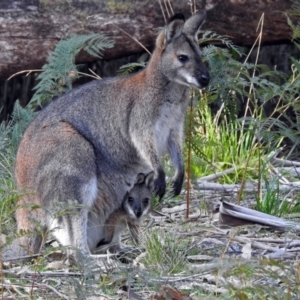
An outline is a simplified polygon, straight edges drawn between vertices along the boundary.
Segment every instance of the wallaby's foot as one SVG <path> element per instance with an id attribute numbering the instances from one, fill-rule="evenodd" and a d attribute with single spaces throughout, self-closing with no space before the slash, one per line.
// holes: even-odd
<path id="1" fill-rule="evenodd" d="M 166 187 L 166 182 L 165 173 L 161 168 L 161 171 L 160 169 L 156 175 L 155 173 L 151 186 L 152 184 L 152 190 L 155 196 L 159 196 L 160 200 L 165 195 Z"/>
<path id="2" fill-rule="evenodd" d="M 181 193 L 183 183 L 184 175 L 185 174 L 179 174 L 177 175 L 172 179 L 171 192 L 175 198 L 177 196 Z"/>

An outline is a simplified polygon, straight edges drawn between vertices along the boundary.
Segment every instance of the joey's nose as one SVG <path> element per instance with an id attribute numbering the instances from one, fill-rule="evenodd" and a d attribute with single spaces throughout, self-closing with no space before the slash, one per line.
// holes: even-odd
<path id="1" fill-rule="evenodd" d="M 209 84 L 210 78 L 210 77 L 209 73 L 202 73 L 200 78 L 201 84 L 204 88 L 205 87 Z"/>

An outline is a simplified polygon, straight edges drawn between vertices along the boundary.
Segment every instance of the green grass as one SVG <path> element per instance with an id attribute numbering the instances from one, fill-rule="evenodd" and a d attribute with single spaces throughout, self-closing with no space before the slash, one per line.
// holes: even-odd
<path id="1" fill-rule="evenodd" d="M 151 270 L 153 272 L 158 275 L 177 274 L 184 271 L 187 262 L 186 259 L 186 250 L 183 244 L 178 242 L 176 234 L 169 230 L 167 231 L 162 228 L 154 228 L 149 230 L 144 234 L 142 244 L 146 251 L 146 255 L 141 262 L 146 266 L 147 270 Z"/>
<path id="2" fill-rule="evenodd" d="M 214 117 L 206 101 L 202 98 L 195 109 L 194 124 L 192 135 L 192 159 L 193 157 L 192 169 L 193 175 L 198 178 L 204 176 L 233 168 L 235 171 L 228 175 L 224 175 L 219 182 L 228 183 L 233 183 L 240 182 L 246 169 L 248 178 L 257 178 L 258 168 L 258 162 L 260 155 L 260 149 L 256 142 L 255 138 L 254 129 L 249 128 L 245 130 L 242 120 L 230 121 L 226 118 L 219 120 L 218 115 Z M 249 161 L 249 155 L 251 156 Z"/>

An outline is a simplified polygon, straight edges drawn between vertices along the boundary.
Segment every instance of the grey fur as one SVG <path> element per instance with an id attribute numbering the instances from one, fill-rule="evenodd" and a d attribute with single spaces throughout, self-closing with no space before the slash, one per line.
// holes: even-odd
<path id="1" fill-rule="evenodd" d="M 52 102 L 41 112 L 29 126 L 25 133 L 18 150 L 15 173 L 18 188 L 28 191 L 26 195 L 20 198 L 16 216 L 19 232 L 24 229 L 29 233 L 22 238 L 21 244 L 32 253 L 40 252 L 42 236 L 35 232 L 37 221 L 41 226 L 42 230 L 51 232 L 61 244 L 70 247 L 70 254 L 76 255 L 76 249 L 89 257 L 95 249 L 97 244 L 104 236 L 103 226 L 109 215 L 121 206 L 125 194 L 133 187 L 137 174 L 154 172 L 151 190 L 160 197 L 164 196 L 166 187 L 165 176 L 160 160 L 162 154 L 169 153 L 175 169 L 172 187 L 174 195 L 178 195 L 182 187 L 184 175 L 184 164 L 182 154 L 183 131 L 185 114 L 188 103 L 189 87 L 202 88 L 209 83 L 209 75 L 201 59 L 201 53 L 195 38 L 198 30 L 205 18 L 205 13 L 199 12 L 185 22 L 182 18 L 173 18 L 157 37 L 156 48 L 146 69 L 134 75 L 94 81 L 71 91 Z M 65 208 L 69 203 L 77 204 L 71 213 L 59 215 L 59 208 Z M 28 205 L 40 206 L 33 211 Z"/>

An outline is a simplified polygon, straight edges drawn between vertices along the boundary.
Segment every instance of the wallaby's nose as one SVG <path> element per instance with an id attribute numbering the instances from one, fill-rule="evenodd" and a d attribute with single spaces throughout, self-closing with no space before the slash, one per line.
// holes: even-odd
<path id="1" fill-rule="evenodd" d="M 202 73 L 200 78 L 201 84 L 204 88 L 205 87 L 209 84 L 210 78 L 210 77 L 209 73 L 205 72 L 207 73 Z"/>
<path id="2" fill-rule="evenodd" d="M 136 209 L 135 212 L 136 217 L 139 218 L 140 218 L 142 214 L 142 210 L 140 209 Z"/>
<path id="3" fill-rule="evenodd" d="M 142 210 L 141 205 L 136 205 L 134 208 L 134 212 L 137 218 L 140 218 L 142 214 Z"/>

